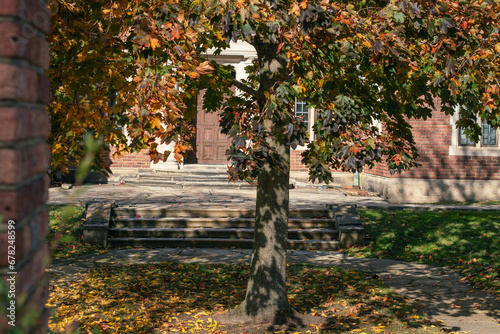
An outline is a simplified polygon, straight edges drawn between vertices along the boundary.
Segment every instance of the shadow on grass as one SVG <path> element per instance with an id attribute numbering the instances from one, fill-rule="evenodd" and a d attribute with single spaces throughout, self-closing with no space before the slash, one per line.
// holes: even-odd
<path id="1" fill-rule="evenodd" d="M 388 212 L 380 210 L 361 210 L 361 215 L 370 239 L 367 247 L 357 249 L 347 250 L 348 253 L 355 255 L 359 253 L 369 257 L 388 258 L 413 262 L 418 262 L 441 266 L 448 266 L 465 276 L 474 284 L 500 296 L 500 247 L 498 243 L 500 239 L 500 216 L 498 212 L 436 211 L 413 211 L 409 210 Z"/>
<path id="2" fill-rule="evenodd" d="M 498 242 L 500 238 L 500 217 L 497 212 L 457 211 L 413 211 L 359 210 L 370 239 L 367 246 L 343 250 L 349 255 L 400 260 L 430 264 L 435 266 L 451 268 L 458 273 L 436 269 L 432 274 L 440 276 L 435 282 L 443 281 L 442 288 L 438 284 L 433 288 L 436 292 L 432 297 L 432 305 L 422 305 L 429 316 L 438 316 L 445 314 L 451 317 L 471 316 L 477 312 L 485 313 L 499 321 L 500 299 L 500 248 Z M 417 287 L 411 288 L 413 298 L 424 300 L 428 300 L 428 295 Z M 473 290 L 464 283 L 469 283 L 490 293 Z"/>

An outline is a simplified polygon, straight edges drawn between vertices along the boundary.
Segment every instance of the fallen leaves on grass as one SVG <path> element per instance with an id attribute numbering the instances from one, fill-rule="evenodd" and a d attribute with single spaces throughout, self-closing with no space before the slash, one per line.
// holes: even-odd
<path id="1" fill-rule="evenodd" d="M 215 265 L 163 263 L 114 267 L 99 267 L 83 275 L 80 281 L 62 284 L 54 282 L 50 284 L 50 297 L 47 305 L 52 311 L 49 327 L 52 331 L 61 332 L 69 325 L 77 323 L 84 334 L 99 331 L 103 333 L 215 333 L 225 333 L 224 326 L 210 316 L 236 307 L 244 298 L 249 269 L 248 265 Z M 289 265 L 287 269 L 289 298 L 291 304 L 299 312 L 327 317 L 326 325 L 315 328 L 310 327 L 310 332 L 344 332 L 361 330 L 368 333 L 390 332 L 403 327 L 405 333 L 411 333 L 416 327 L 419 333 L 428 333 L 437 331 L 425 331 L 428 322 L 417 314 L 417 310 L 407 305 L 407 300 L 397 296 L 380 281 L 359 272 L 342 269 L 317 267 L 306 265 Z"/>
<path id="2" fill-rule="evenodd" d="M 75 256 L 92 253 L 102 253 L 106 251 L 103 249 L 83 242 L 83 227 L 85 223 L 85 218 L 83 217 L 84 207 L 66 206 L 67 207 L 58 206 L 51 206 L 49 208 L 50 230 L 48 238 L 49 248 L 52 258 L 66 258 L 71 256 Z"/>
<path id="3" fill-rule="evenodd" d="M 450 267 L 465 277 L 468 282 L 500 297 L 500 249 L 498 241 L 500 237 L 500 216 L 498 212 L 456 211 L 430 211 L 404 210 L 392 212 L 381 210 L 358 210 L 369 237 L 367 246 L 350 248 L 342 250 L 350 255 L 377 258 L 387 258 Z"/>

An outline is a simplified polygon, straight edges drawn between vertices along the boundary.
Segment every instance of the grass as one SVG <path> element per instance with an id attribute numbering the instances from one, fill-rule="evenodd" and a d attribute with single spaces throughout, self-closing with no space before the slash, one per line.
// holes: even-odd
<path id="1" fill-rule="evenodd" d="M 65 207 L 61 206 L 49 206 L 49 219 L 50 231 L 48 237 L 49 248 L 51 256 L 53 259 L 70 257 L 93 253 L 101 253 L 106 250 L 90 245 L 83 242 L 83 227 L 86 219 L 83 217 L 84 207 L 69 206 Z"/>
<path id="2" fill-rule="evenodd" d="M 465 202 L 447 201 L 441 202 L 431 203 L 429 204 L 433 204 L 454 205 L 487 205 L 485 206 L 492 205 L 500 205 L 500 200 L 486 200 L 482 201 L 471 201 Z"/>
<path id="3" fill-rule="evenodd" d="M 376 210 L 359 210 L 360 216 L 365 225 L 369 241 L 365 247 L 355 247 L 344 250 L 348 255 L 369 257 L 394 259 L 450 267 L 465 277 L 472 284 L 490 292 L 500 297 L 500 214 L 496 212 L 456 211 L 430 211 L 404 210 L 398 211 Z"/>
<path id="4" fill-rule="evenodd" d="M 233 308 L 243 301 L 249 269 L 248 265 L 216 265 L 164 263 L 113 267 L 99 267 L 83 275 L 81 280 L 69 284 L 51 283 L 48 305 L 53 314 L 50 320 L 50 329 L 54 332 L 61 332 L 69 324 L 77 322 L 81 332 L 124 333 L 204 333 L 208 332 L 225 333 L 225 327 L 207 316 Z M 320 329 L 324 333 L 436 333 L 440 330 L 430 323 L 414 308 L 408 305 L 407 301 L 387 288 L 382 281 L 359 272 L 343 269 L 318 267 L 309 265 L 294 264 L 287 267 L 289 299 L 293 307 L 302 313 L 327 317 L 327 323 L 321 327 L 310 327 L 300 332 L 317 333 Z"/>

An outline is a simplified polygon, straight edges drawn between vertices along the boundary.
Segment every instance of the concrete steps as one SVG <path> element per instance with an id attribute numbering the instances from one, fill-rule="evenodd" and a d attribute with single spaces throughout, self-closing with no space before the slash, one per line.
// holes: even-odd
<path id="1" fill-rule="evenodd" d="M 118 239 L 110 239 L 110 247 L 125 247 L 129 246 L 133 247 L 156 248 L 163 248 L 167 247 L 172 248 L 227 248 L 252 249 L 253 245 L 253 240 L 249 239 L 232 239 L 210 238 L 190 238 L 186 239 L 176 238 L 122 238 Z M 338 241 L 295 240 L 288 240 L 286 248 L 296 250 L 311 250 L 315 249 L 320 250 L 336 250 L 340 249 L 340 242 Z"/>
<path id="2" fill-rule="evenodd" d="M 130 174 L 114 175 L 117 181 L 132 185 L 151 186 L 170 187 L 177 188 L 206 187 L 237 189 L 255 188 L 255 186 L 243 181 L 229 182 L 227 165 L 199 164 L 189 164 L 181 166 L 182 168 L 173 167 L 168 169 L 146 169 Z M 328 185 L 321 183 L 317 183 L 313 184 L 308 181 L 308 173 L 294 173 L 290 180 L 290 185 L 294 188 L 317 188 L 324 189 L 333 188 L 340 185 L 336 183 Z"/>
<path id="3" fill-rule="evenodd" d="M 131 206 L 116 206 L 111 203 L 94 203 L 87 206 L 87 217 L 84 229 L 84 238 L 87 242 L 105 247 L 135 247 L 156 248 L 160 247 L 177 248 L 191 247 L 212 248 L 252 248 L 254 232 L 254 223 L 255 211 L 247 209 L 214 209 L 210 208 L 176 209 L 157 207 Z M 364 243 L 364 230 L 360 221 L 355 215 L 354 207 L 330 207 L 323 209 L 291 209 L 288 224 L 288 249 L 301 250 L 321 249 L 326 250 L 336 250 L 347 245 Z"/>
<path id="4" fill-rule="evenodd" d="M 139 247 L 192 247 L 215 248 L 252 248 L 255 211 L 243 209 L 179 209 L 128 207 L 116 207 L 112 210 L 110 226 L 108 230 L 108 247 L 122 247 L 126 246 Z M 290 210 L 288 245 L 289 249 L 336 249 L 340 248 L 339 233 L 335 226 L 335 221 L 332 210 L 326 209 L 322 210 Z"/>
<path id="5" fill-rule="evenodd" d="M 254 218 L 239 217 L 229 218 L 221 218 L 217 217 L 205 218 L 194 217 L 190 218 L 177 218 L 173 217 L 157 218 L 144 218 L 114 218 L 113 221 L 115 227 L 122 228 L 130 227 L 173 228 L 200 228 L 204 227 L 209 228 L 239 228 L 252 227 L 253 229 Z M 335 227 L 335 220 L 324 218 L 312 218 L 308 219 L 304 218 L 295 218 L 291 217 L 288 223 L 289 228 L 320 228 Z"/>
<path id="6" fill-rule="evenodd" d="M 166 228 L 148 227 L 142 228 L 133 227 L 131 228 L 113 228 L 109 229 L 108 234 L 111 238 L 126 238 L 130 237 L 143 238 L 211 238 L 244 239 L 252 239 L 254 234 L 253 228 L 206 228 L 202 227 L 198 228 Z M 289 229 L 288 234 L 289 239 L 303 240 L 317 239 L 315 240 L 334 239 L 338 239 L 338 231 L 335 229 Z"/>
<path id="7" fill-rule="evenodd" d="M 219 165 L 193 164 L 195 165 L 185 165 L 182 169 L 162 170 L 154 170 L 147 172 L 140 173 L 133 177 L 124 178 L 124 182 L 128 184 L 132 184 L 152 186 L 162 186 L 179 187 L 183 188 L 188 187 L 200 187 L 198 186 L 210 187 L 251 188 L 253 186 L 244 181 L 228 182 L 227 166 Z"/>

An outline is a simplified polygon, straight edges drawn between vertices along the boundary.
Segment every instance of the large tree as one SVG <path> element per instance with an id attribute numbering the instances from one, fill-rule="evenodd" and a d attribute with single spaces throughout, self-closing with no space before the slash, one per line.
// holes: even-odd
<path id="1" fill-rule="evenodd" d="M 74 1 L 70 3 L 60 0 L 54 12 L 56 22 L 52 39 L 54 57 L 52 77 L 55 96 L 51 107 L 54 121 L 65 130 L 54 134 L 53 151 L 63 142 L 79 145 L 75 139 L 86 129 L 122 150 L 128 149 L 125 137 L 114 128 L 116 122 L 126 126 L 134 149 L 149 147 L 153 160 L 165 157 L 156 150 L 158 141 L 175 141 L 177 157 L 189 148 L 190 122 L 195 114 L 194 101 L 200 89 L 205 88 L 203 108 L 208 112 L 220 112 L 223 131 L 232 137 L 232 145 L 227 153 L 231 160 L 230 175 L 233 179 L 257 180 L 255 234 L 250 276 L 245 300 L 228 318 L 269 324 L 291 320 L 297 315 L 287 301 L 285 276 L 288 209 L 290 148 L 307 144 L 302 161 L 309 167 L 311 180 L 331 181 L 330 170 L 359 171 L 378 162 L 386 162 L 390 170 L 395 172 L 415 166 L 418 155 L 411 132 L 410 118 L 428 118 L 438 106 L 447 114 L 455 113 L 455 106 L 461 106 L 458 124 L 472 138 L 477 140 L 480 134 L 479 116 L 498 128 L 500 121 L 499 102 L 500 92 L 500 2 L 491 0 L 461 1 L 330 1 L 218 0 Z M 232 68 L 203 58 L 209 49 L 216 54 L 229 47 L 231 41 L 246 41 L 256 49 L 257 61 L 247 68 L 248 80 L 235 81 Z M 293 106 L 296 99 L 304 100 L 318 111 L 313 127 L 316 138 L 309 138 L 303 120 L 295 115 Z M 117 103 L 111 107 L 104 102 L 111 93 Z"/>

